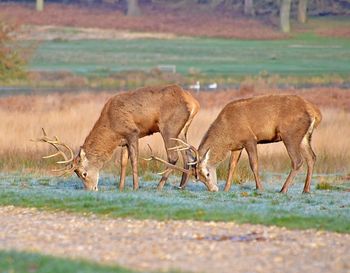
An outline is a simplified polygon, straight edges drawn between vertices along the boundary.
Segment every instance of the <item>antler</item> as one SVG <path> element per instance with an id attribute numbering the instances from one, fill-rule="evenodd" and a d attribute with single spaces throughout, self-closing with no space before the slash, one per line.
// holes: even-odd
<path id="1" fill-rule="evenodd" d="M 52 170 L 55 172 L 64 172 L 64 173 L 60 175 L 65 175 L 72 172 L 75 168 L 74 164 L 72 164 L 68 169 L 66 168 L 70 165 L 69 163 L 73 162 L 74 158 L 74 153 L 72 149 L 67 145 L 59 140 L 57 136 L 56 137 L 55 135 L 53 139 L 50 139 L 47 135 L 46 131 L 42 127 L 43 137 L 32 141 L 39 142 L 44 142 L 49 144 L 54 147 L 57 152 L 53 154 L 42 157 L 42 158 L 46 159 L 55 157 L 60 155 L 65 159 L 63 160 L 58 161 L 55 163 L 62 164 L 67 164 L 64 168 Z M 68 150 L 70 158 L 58 147 L 61 146 Z"/>
<path id="2" fill-rule="evenodd" d="M 181 143 L 183 145 L 179 145 L 174 147 L 168 148 L 169 151 L 173 150 L 178 151 L 190 150 L 191 151 L 195 154 L 195 160 L 196 161 L 187 163 L 189 165 L 196 165 L 198 163 L 199 157 L 199 153 L 197 149 L 192 145 L 191 145 L 184 141 L 180 139 L 176 138 L 171 138 L 169 139 L 175 140 Z"/>
<path id="3" fill-rule="evenodd" d="M 150 150 L 151 154 L 149 158 L 144 158 L 144 160 L 149 161 L 155 160 L 156 161 L 160 162 L 164 164 L 168 167 L 185 173 L 190 174 L 191 174 L 191 171 L 180 167 L 172 164 L 167 161 L 153 155 L 153 153 L 152 149 L 149 144 L 147 144 Z M 158 174 L 163 174 L 165 171 L 160 173 Z"/>

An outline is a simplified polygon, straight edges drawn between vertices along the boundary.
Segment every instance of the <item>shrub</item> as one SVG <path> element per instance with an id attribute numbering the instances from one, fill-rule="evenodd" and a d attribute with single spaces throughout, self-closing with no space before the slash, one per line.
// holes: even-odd
<path id="1" fill-rule="evenodd" d="M 7 82 L 11 80 L 25 78 L 26 74 L 24 70 L 25 61 L 21 58 L 13 46 L 15 44 L 11 38 L 10 34 L 14 28 L 0 21 L 0 82 Z"/>

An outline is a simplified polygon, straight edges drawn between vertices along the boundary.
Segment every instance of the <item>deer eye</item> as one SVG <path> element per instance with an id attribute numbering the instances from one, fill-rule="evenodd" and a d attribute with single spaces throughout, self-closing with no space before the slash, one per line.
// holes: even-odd
<path id="1" fill-rule="evenodd" d="M 210 173 L 207 173 L 207 175 L 206 175 L 209 179 Z"/>
<path id="2" fill-rule="evenodd" d="M 87 176 L 87 172 L 83 172 L 82 175 L 83 178 L 86 178 Z"/>

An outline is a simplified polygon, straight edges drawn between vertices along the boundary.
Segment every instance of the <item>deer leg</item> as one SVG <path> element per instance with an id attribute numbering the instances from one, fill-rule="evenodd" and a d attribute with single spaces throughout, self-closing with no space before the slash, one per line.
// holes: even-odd
<path id="1" fill-rule="evenodd" d="M 225 186 L 224 191 L 227 192 L 230 190 L 232 182 L 234 171 L 239 160 L 242 152 L 242 150 L 238 150 L 240 151 L 232 151 L 231 154 L 230 158 L 228 175 Z"/>
<path id="2" fill-rule="evenodd" d="M 122 191 L 123 191 L 125 183 L 126 171 L 127 164 L 128 160 L 128 151 L 127 147 L 122 146 L 121 157 L 121 170 L 120 177 L 119 190 Z"/>
<path id="3" fill-rule="evenodd" d="M 183 162 L 183 168 L 189 171 L 190 167 L 188 164 L 189 162 L 187 152 L 188 151 L 181 151 L 182 158 Z M 180 184 L 180 188 L 184 190 L 189 180 L 190 174 L 188 173 L 183 173 L 182 176 Z M 187 143 L 187 131 L 188 125 L 187 128 L 185 126 L 186 131 L 183 137 L 182 136 L 178 137 Z"/>
<path id="4" fill-rule="evenodd" d="M 178 159 L 178 155 L 176 151 L 169 151 L 168 148 L 172 147 L 175 146 L 173 142 L 172 144 L 174 145 L 172 146 L 170 143 L 174 141 L 172 141 L 167 137 L 166 137 L 162 134 L 166 149 L 167 152 L 168 162 L 174 165 L 176 165 L 176 163 Z M 160 181 L 158 184 L 157 188 L 158 190 L 162 190 L 170 174 L 172 173 L 173 169 L 169 168 L 167 168 L 165 172 L 164 172 Z"/>
<path id="5" fill-rule="evenodd" d="M 128 140 L 128 147 L 130 158 L 131 163 L 132 167 L 133 181 L 133 189 L 136 190 L 139 188 L 138 171 L 138 138 L 139 137 L 135 136 Z"/>
<path id="6" fill-rule="evenodd" d="M 255 142 L 248 142 L 244 146 L 248 154 L 250 166 L 253 172 L 256 184 L 256 189 L 259 190 L 263 190 L 263 187 L 260 180 L 258 168 L 258 162 L 257 147 L 257 143 Z"/>
<path id="7" fill-rule="evenodd" d="M 188 173 L 183 173 L 182 176 L 180 184 L 180 188 L 184 190 L 189 180 L 190 174 Z M 188 159 L 186 152 L 187 151 L 181 151 L 181 153 L 183 161 L 183 168 L 187 170 L 189 170 Z"/>
<path id="8" fill-rule="evenodd" d="M 295 141 L 283 140 L 287 150 L 292 163 L 292 168 L 280 192 L 283 193 L 287 193 L 288 189 L 289 186 L 300 169 L 302 167 L 303 161 L 300 150 L 300 142 Z"/>
<path id="9" fill-rule="evenodd" d="M 312 176 L 315 162 L 316 160 L 316 156 L 311 147 L 310 139 L 311 135 L 306 135 L 303 139 L 300 146 L 302 155 L 305 160 L 307 164 L 307 174 L 303 191 L 303 193 L 310 193 L 310 189 L 311 181 Z"/>
<path id="10" fill-rule="evenodd" d="M 179 138 L 187 143 L 187 135 L 188 129 L 191 124 L 193 119 L 197 113 L 199 109 L 199 107 L 194 105 L 193 104 L 189 110 L 190 112 L 187 120 L 180 132 L 179 137 Z M 183 161 L 183 168 L 189 171 L 190 167 L 188 164 L 189 162 L 189 157 L 186 151 L 182 151 L 181 153 Z M 186 186 L 189 180 L 190 174 L 188 173 L 183 173 L 181 178 L 180 187 L 181 189 L 185 189 Z"/>

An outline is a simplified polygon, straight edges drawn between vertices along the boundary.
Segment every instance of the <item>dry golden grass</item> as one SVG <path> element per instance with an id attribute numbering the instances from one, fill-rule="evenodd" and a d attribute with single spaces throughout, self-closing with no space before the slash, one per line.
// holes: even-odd
<path id="1" fill-rule="evenodd" d="M 45 128 L 49 135 L 56 135 L 63 141 L 69 144 L 73 149 L 77 151 L 96 120 L 105 102 L 112 95 L 108 93 L 81 93 L 79 94 L 59 94 L 4 97 L 0 99 L 0 170 L 20 170 L 39 171 L 43 168 L 49 169 L 45 162 L 39 158 L 49 152 L 48 145 L 40 143 L 34 143 L 29 140 L 41 136 L 41 127 Z M 316 171 L 324 173 L 349 172 L 350 160 L 350 143 L 349 139 L 350 131 L 350 113 L 343 110 L 322 109 L 323 120 L 319 128 L 315 130 L 313 138 L 313 147 L 318 157 Z M 286 171 L 290 165 L 288 156 L 282 143 L 258 146 L 262 170 L 277 171 Z M 219 107 L 201 109 L 189 130 L 189 141 L 197 147 L 201 138 L 220 110 Z M 156 134 L 150 137 L 143 138 L 140 142 L 141 155 L 148 154 L 147 144 L 151 144 L 154 152 L 164 157 L 165 151 L 160 135 Z M 239 167 L 247 169 L 246 155 L 245 154 Z M 221 172 L 221 177 L 225 175 L 225 167 Z M 148 165 L 140 160 L 141 167 Z M 234 130 L 234 123 L 231 128 Z"/>

